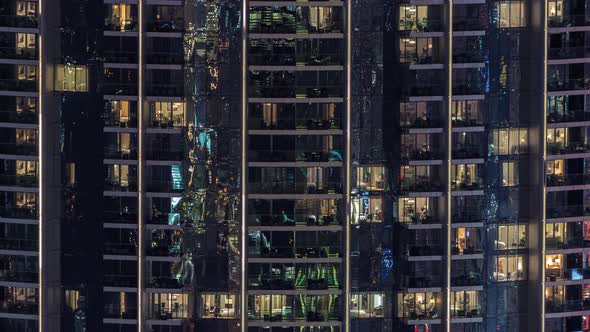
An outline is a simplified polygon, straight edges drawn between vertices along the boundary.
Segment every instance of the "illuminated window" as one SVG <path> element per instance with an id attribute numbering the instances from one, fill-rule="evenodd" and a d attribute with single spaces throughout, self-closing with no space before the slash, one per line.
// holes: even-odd
<path id="1" fill-rule="evenodd" d="M 35 81 L 37 77 L 36 72 L 37 74 L 37 66 L 33 65 L 18 65 L 17 70 L 18 71 L 17 75 L 17 79 L 21 81 L 25 80 L 28 81 Z"/>
<path id="2" fill-rule="evenodd" d="M 436 216 L 436 204 L 432 198 L 424 197 L 407 197 L 400 200 L 398 204 L 398 211 L 400 222 L 419 223 L 426 223 L 433 220 Z"/>
<path id="3" fill-rule="evenodd" d="M 148 299 L 149 317 L 153 319 L 159 319 L 163 320 L 170 319 L 181 319 L 190 318 L 191 316 L 189 309 L 189 305 L 188 294 L 166 293 L 151 293 Z"/>
<path id="4" fill-rule="evenodd" d="M 385 188 L 385 167 L 381 166 L 361 166 L 357 168 L 357 183 L 359 191 L 383 191 Z"/>
<path id="5" fill-rule="evenodd" d="M 56 66 L 55 81 L 55 89 L 58 91 L 81 92 L 88 92 L 88 80 L 87 67 L 83 65 L 60 64 Z"/>
<path id="6" fill-rule="evenodd" d="M 36 134 L 37 134 L 35 129 L 25 129 L 19 128 L 17 129 L 16 130 L 16 145 L 32 145 L 36 144 Z"/>
<path id="7" fill-rule="evenodd" d="M 36 113 L 37 106 L 37 102 L 36 98 L 32 97 L 16 97 L 16 112 L 19 113 L 28 113 L 26 112 Z"/>
<path id="8" fill-rule="evenodd" d="M 564 174 L 564 160 L 550 160 L 548 161 L 547 162 L 547 173 L 548 175 L 552 175 L 558 177 L 562 177 Z"/>
<path id="9" fill-rule="evenodd" d="M 184 125 L 184 103 L 180 102 L 151 102 L 150 105 L 150 116 L 151 122 L 153 127 L 180 127 Z"/>
<path id="10" fill-rule="evenodd" d="M 35 34 L 25 33 L 16 33 L 16 48 L 19 49 L 36 49 L 36 36 Z"/>
<path id="11" fill-rule="evenodd" d="M 69 186 L 74 186 L 75 184 L 76 163 L 66 163 L 65 166 L 65 170 L 66 184 Z"/>
<path id="12" fill-rule="evenodd" d="M 494 242 L 495 244 L 496 250 L 503 250 L 523 248 L 526 247 L 526 225 L 498 225 L 497 238 Z"/>
<path id="13" fill-rule="evenodd" d="M 352 319 L 359 319 L 368 318 L 383 317 L 384 294 L 378 293 L 356 293 L 351 295 L 350 311 L 350 315 Z"/>
<path id="14" fill-rule="evenodd" d="M 382 222 L 383 216 L 382 205 L 383 201 L 382 197 L 365 195 L 364 196 L 356 197 L 352 199 L 351 204 L 352 223 L 356 224 L 360 222 Z"/>
<path id="15" fill-rule="evenodd" d="M 399 293 L 397 300 L 397 317 L 406 318 L 418 319 L 418 317 L 422 317 L 425 319 L 432 319 L 440 317 L 441 313 L 442 299 L 441 293 L 433 293 L 429 292 L 425 293 L 420 292 L 418 293 Z"/>
<path id="16" fill-rule="evenodd" d="M 36 176 L 37 174 L 37 162 L 33 161 L 17 160 L 16 163 L 16 175 L 19 176 Z"/>
<path id="17" fill-rule="evenodd" d="M 36 16 L 37 10 L 37 4 L 36 2 L 28 1 L 17 1 L 16 5 L 16 16 L 27 16 L 32 17 Z"/>
<path id="18" fill-rule="evenodd" d="M 239 309 L 235 294 L 217 293 L 207 293 L 201 295 L 201 304 L 199 312 L 199 318 L 232 319 L 238 318 Z"/>
<path id="19" fill-rule="evenodd" d="M 508 2 L 504 1 L 498 4 L 499 8 L 499 18 L 498 23 L 500 28 L 510 28 L 521 27 L 525 26 L 526 22 L 525 16 L 526 12 L 525 11 L 524 2 L 516 1 L 512 1 Z"/>
<path id="20" fill-rule="evenodd" d="M 513 186 L 518 185 L 518 173 L 517 162 L 515 161 L 506 161 L 508 162 L 503 162 L 501 163 L 502 167 L 502 186 Z"/>
<path id="21" fill-rule="evenodd" d="M 410 30 L 411 31 L 423 31 L 427 30 L 429 23 L 428 16 L 428 6 L 401 5 L 400 8 L 399 26 L 399 30 L 404 31 Z"/>
<path id="22" fill-rule="evenodd" d="M 521 153 L 526 153 L 528 150 L 528 129 L 522 128 L 506 128 L 504 129 L 497 129 L 493 131 L 492 140 L 490 147 L 493 153 L 500 155 L 515 155 Z"/>
<path id="23" fill-rule="evenodd" d="M 561 0 L 554 1 L 548 1 L 548 16 L 551 17 L 561 17 L 563 14 L 563 1 Z"/>
<path id="24" fill-rule="evenodd" d="M 110 28 L 116 31 L 132 31 L 136 29 L 136 28 L 132 14 L 132 9 L 131 5 L 127 4 L 113 4 L 110 8 L 110 14 L 107 18 L 105 24 Z"/>
<path id="25" fill-rule="evenodd" d="M 451 316 L 456 317 L 471 317 L 475 316 L 480 315 L 481 311 L 481 304 L 480 291 L 459 291 L 457 292 L 451 292 L 450 297 L 451 302 L 450 307 Z"/>
<path id="26" fill-rule="evenodd" d="M 524 267 L 525 265 L 525 260 L 524 256 L 516 255 L 507 255 L 505 256 L 497 256 L 493 257 L 494 269 L 493 276 L 493 280 L 502 282 L 507 281 L 526 280 L 526 275 Z"/>

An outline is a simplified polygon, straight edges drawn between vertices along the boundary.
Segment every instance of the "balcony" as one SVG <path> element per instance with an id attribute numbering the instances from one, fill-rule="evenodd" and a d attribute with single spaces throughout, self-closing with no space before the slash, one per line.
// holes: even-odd
<path id="1" fill-rule="evenodd" d="M 137 282 L 138 276 L 134 275 L 123 275 L 105 274 L 103 277 L 103 282 L 104 286 L 111 287 L 126 287 L 133 288 L 137 287 Z"/>
<path id="2" fill-rule="evenodd" d="M 443 152 L 438 149 L 423 148 L 419 149 L 411 147 L 402 146 L 402 151 L 401 155 L 403 160 L 440 160 L 443 156 Z"/>
<path id="3" fill-rule="evenodd" d="M 257 117 L 248 117 L 248 128 L 251 130 L 326 130 L 343 129 L 342 119 L 329 119 L 307 118 L 296 118 L 272 120 L 272 121 Z"/>
<path id="4" fill-rule="evenodd" d="M 151 180 L 151 179 L 147 181 L 147 191 L 150 192 L 182 192 L 184 187 L 183 186 L 182 182 L 169 181 L 153 180 Z"/>
<path id="5" fill-rule="evenodd" d="M 156 19 L 148 21 L 147 32 L 163 32 L 167 33 L 172 32 L 183 32 L 185 28 L 185 24 L 182 18 L 178 18 L 174 19 L 170 18 L 171 19 Z"/>
<path id="6" fill-rule="evenodd" d="M 483 189 L 483 182 L 482 178 L 478 177 L 471 179 L 456 180 L 452 180 L 451 183 L 452 190 L 456 191 L 460 191 L 477 190 Z"/>
<path id="7" fill-rule="evenodd" d="M 590 47 L 579 46 L 577 47 L 569 47 L 559 47 L 549 48 L 548 53 L 548 57 L 550 60 L 565 59 L 585 58 L 590 56 Z"/>
<path id="8" fill-rule="evenodd" d="M 572 268 L 570 269 L 547 269 L 545 274 L 546 276 L 546 282 L 569 281 L 581 280 L 590 279 L 590 268 Z"/>
<path id="9" fill-rule="evenodd" d="M 249 87 L 249 97 L 270 98 L 316 98 L 343 97 L 343 86 L 292 86 L 289 84 L 282 84 L 283 86 L 276 85 L 271 87 L 267 86 L 259 86 L 255 83 L 251 83 Z"/>
<path id="10" fill-rule="evenodd" d="M 286 214 L 278 214 L 274 215 L 270 214 L 249 214 L 248 216 L 249 226 L 326 226 L 341 225 L 341 221 L 335 214 L 329 215 L 322 215 L 316 216 L 315 214 L 305 213 L 300 213 L 294 212 L 296 213 L 289 216 Z"/>
<path id="11" fill-rule="evenodd" d="M 18 123 L 33 124 L 38 124 L 38 115 L 36 112 L 24 111 L 0 111 L 0 122 Z"/>
<path id="12" fill-rule="evenodd" d="M 399 116 L 401 117 L 400 122 L 400 126 L 404 127 L 419 128 L 441 128 L 443 125 L 443 119 L 438 115 L 419 116 L 415 114 L 405 114 L 403 113 Z"/>
<path id="13" fill-rule="evenodd" d="M 545 299 L 545 308 L 546 312 L 551 313 L 555 313 L 573 311 L 577 311 L 590 310 L 590 299 L 563 300 L 551 300 Z"/>
<path id="14" fill-rule="evenodd" d="M 279 66 L 319 66 L 342 65 L 343 63 L 341 54 L 335 53 L 305 53 L 300 50 L 296 50 L 294 48 L 288 52 L 275 54 L 275 52 L 255 49 L 248 55 L 248 60 L 250 65 L 262 65 L 266 66 L 270 65 Z"/>
<path id="15" fill-rule="evenodd" d="M 134 64 L 138 64 L 138 52 L 130 52 L 120 51 L 106 50 L 104 53 L 106 63 L 115 63 Z"/>
<path id="16" fill-rule="evenodd" d="M 483 151 L 481 146 L 473 144 L 465 144 L 461 145 L 453 145 L 452 156 L 453 159 L 474 159 L 483 158 L 485 155 Z"/>
<path id="17" fill-rule="evenodd" d="M 402 282 L 403 288 L 426 288 L 441 287 L 442 281 L 441 283 L 442 277 L 436 274 L 429 270 L 429 273 L 425 275 L 421 276 L 415 276 L 411 275 L 403 277 L 405 278 Z"/>
<path id="18" fill-rule="evenodd" d="M 31 303 L 20 301 L 13 301 L 9 300 L 7 301 L 0 301 L 0 312 L 7 313 L 21 314 L 28 315 L 38 315 L 38 303 Z"/>
<path id="19" fill-rule="evenodd" d="M 459 275 L 455 275 L 451 277 L 451 282 L 452 286 L 457 287 L 475 286 L 479 286 L 483 284 L 483 281 L 481 273 L 472 271 L 472 272 L 467 273 Z"/>
<path id="20" fill-rule="evenodd" d="M 548 25 L 550 28 L 571 27 L 590 26 L 590 16 L 584 15 L 564 15 L 562 16 L 550 16 L 548 19 Z"/>
<path id="21" fill-rule="evenodd" d="M 406 178 L 402 179 L 400 186 L 400 190 L 403 192 L 438 192 L 444 190 L 440 179 L 434 178 L 427 176 L 417 176 L 414 178 Z"/>
<path id="22" fill-rule="evenodd" d="M 483 218 L 482 213 L 480 209 L 460 207 L 455 207 L 451 209 L 453 210 L 452 219 L 452 223 L 456 224 L 469 223 L 475 223 L 482 222 Z"/>
<path id="23" fill-rule="evenodd" d="M 118 304 L 108 304 L 108 303 L 104 305 L 103 318 L 130 319 L 137 319 L 137 308 L 132 306 L 127 306 L 127 305 L 123 307 Z"/>
<path id="24" fill-rule="evenodd" d="M 148 284 L 148 288 L 155 288 L 172 289 L 181 288 L 184 286 L 177 280 L 179 279 L 174 278 L 158 276 L 154 276 L 153 278 L 152 276 L 150 283 Z"/>
<path id="25" fill-rule="evenodd" d="M 566 186 L 583 185 L 590 184 L 590 174 L 567 174 L 563 175 L 547 175 L 547 186 L 551 187 Z"/>
<path id="26" fill-rule="evenodd" d="M 0 47 L 0 58 L 7 59 L 31 60 L 37 60 L 38 55 L 36 48 L 9 47 Z"/>
<path id="27" fill-rule="evenodd" d="M 13 269 L 2 269 L 0 272 L 0 281 L 14 282 L 25 283 L 39 283 L 39 276 L 38 272 L 29 271 L 25 271 Z"/>
<path id="28" fill-rule="evenodd" d="M 107 146 L 105 146 L 104 155 L 105 159 L 118 159 L 122 160 L 137 159 L 137 150 L 136 148 L 130 149 L 121 149 L 117 147 Z"/>
<path id="29" fill-rule="evenodd" d="M 137 213 L 133 211 L 113 211 L 103 210 L 102 218 L 104 222 L 109 223 L 136 223 L 138 219 Z"/>
<path id="30" fill-rule="evenodd" d="M 114 20 L 109 19 L 105 20 L 104 30 L 107 31 L 130 32 L 138 32 L 138 27 L 137 18 L 133 17 L 125 20 L 118 20 L 120 19 Z"/>
<path id="31" fill-rule="evenodd" d="M 150 147 L 146 153 L 146 160 L 153 160 L 176 161 L 182 161 L 186 153 L 182 150 L 170 149 L 162 149 Z"/>
<path id="32" fill-rule="evenodd" d="M 137 191 L 137 178 L 129 176 L 124 180 L 116 179 L 112 179 L 106 178 L 104 184 L 105 190 L 112 191 Z"/>
<path id="33" fill-rule="evenodd" d="M 484 20 L 480 18 L 476 18 L 468 16 L 453 16 L 453 31 L 479 31 L 487 29 L 487 24 Z"/>
<path id="34" fill-rule="evenodd" d="M 133 256 L 137 255 L 137 245 L 133 243 L 113 243 L 108 242 L 104 243 L 104 254 L 111 255 L 125 255 L 125 256 L 129 255 Z"/>
<path id="35" fill-rule="evenodd" d="M 439 256 L 443 255 L 443 251 L 442 246 L 438 243 L 428 243 L 426 244 L 410 244 L 406 252 L 407 255 L 412 257 L 423 256 Z"/>
<path id="36" fill-rule="evenodd" d="M 484 57 L 481 51 L 465 51 L 453 50 L 453 63 L 480 63 L 484 61 Z"/>
<path id="37" fill-rule="evenodd" d="M 0 90 L 5 91 L 29 92 L 33 93 L 38 91 L 38 84 L 36 80 L 29 80 L 7 79 L 0 79 Z"/>
<path id="38" fill-rule="evenodd" d="M 548 88 L 547 86 L 548 91 L 564 91 L 581 90 L 585 90 L 590 89 L 590 78 L 580 78 L 558 79 L 552 78 L 548 80 Z"/>
<path id="39" fill-rule="evenodd" d="M 484 88 L 483 84 L 477 83 L 476 83 L 453 82 L 452 90 L 452 94 L 455 95 L 480 95 L 484 93 Z"/>
<path id="40" fill-rule="evenodd" d="M 38 28 L 38 18 L 34 16 L 28 16 L 6 15 L 0 15 L 0 26 L 4 27 L 23 28 Z"/>
<path id="41" fill-rule="evenodd" d="M 36 174 L 30 175 L 12 175 L 0 174 L 0 185 L 5 186 L 31 187 L 34 187 L 38 186 L 38 178 Z"/>
<path id="42" fill-rule="evenodd" d="M 137 84 L 122 83 L 112 82 L 107 82 L 102 85 L 102 92 L 106 95 L 115 95 L 134 96 L 138 95 L 138 91 Z"/>
<path id="43" fill-rule="evenodd" d="M 153 242 L 151 246 L 147 249 L 146 253 L 148 256 L 167 257 L 181 257 L 183 250 L 183 246 L 182 239 L 178 240 L 172 241 L 165 241 Z"/>
<path id="44" fill-rule="evenodd" d="M 146 90 L 146 94 L 149 96 L 177 97 L 183 97 L 184 93 L 184 83 L 168 84 L 156 84 L 148 83 Z"/>
<path id="45" fill-rule="evenodd" d="M 547 117 L 547 123 L 575 122 L 590 121 L 590 112 L 583 110 L 569 110 L 562 112 L 548 112 Z"/>
<path id="46" fill-rule="evenodd" d="M 547 154 L 552 155 L 569 154 L 582 153 L 586 153 L 590 152 L 590 144 L 583 142 L 547 142 Z"/>
<path id="47" fill-rule="evenodd" d="M 265 181 L 255 181 L 248 182 L 248 186 L 250 194 L 338 194 L 342 192 L 342 181 L 325 181 L 321 183 L 286 183 L 285 181 L 269 180 Z"/>
<path id="48" fill-rule="evenodd" d="M 182 53 L 174 52 L 155 52 L 151 51 L 147 53 L 147 63 L 150 64 L 176 65 L 180 65 L 184 64 L 184 57 Z"/>
<path id="49" fill-rule="evenodd" d="M 406 17 L 408 18 L 400 18 L 399 25 L 399 30 L 402 31 L 425 32 L 437 32 L 442 31 L 443 26 L 442 21 L 438 19 L 422 18 Z"/>
<path id="50" fill-rule="evenodd" d="M 285 150 L 281 151 L 273 150 L 250 150 L 249 155 L 249 161 L 254 162 L 330 162 L 337 161 L 342 162 L 342 151 L 332 150 L 328 152 L 322 151 L 312 151 L 308 150 Z"/>
<path id="51" fill-rule="evenodd" d="M 6 218 L 25 219 L 38 219 L 38 209 L 35 207 L 9 207 L 5 206 L 0 208 L 0 217 Z"/>
<path id="52" fill-rule="evenodd" d="M 573 217 L 590 216 L 590 206 L 582 205 L 570 205 L 552 206 L 548 205 L 546 209 L 546 214 L 547 218 L 564 218 Z"/>
<path id="53" fill-rule="evenodd" d="M 0 236 L 0 249 L 4 250 L 27 251 L 38 251 L 38 241 L 25 238 L 12 238 L 4 236 Z"/>

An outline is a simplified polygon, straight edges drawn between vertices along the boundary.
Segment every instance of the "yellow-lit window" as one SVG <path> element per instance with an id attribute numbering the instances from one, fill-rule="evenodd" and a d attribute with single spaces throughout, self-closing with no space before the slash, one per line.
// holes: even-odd
<path id="1" fill-rule="evenodd" d="M 350 314 L 353 319 L 373 318 L 378 317 L 383 317 L 384 294 L 378 293 L 374 293 L 365 292 L 361 293 L 356 293 L 351 295 L 350 306 Z"/>
<path id="2" fill-rule="evenodd" d="M 235 294 L 219 293 L 208 293 L 201 295 L 201 305 L 199 313 L 199 318 L 231 319 L 236 318 L 239 311 L 238 305 Z"/>
<path id="3" fill-rule="evenodd" d="M 35 161 L 31 161 L 17 160 L 16 163 L 16 175 L 19 176 L 36 176 L 37 174 L 37 162 Z"/>
<path id="4" fill-rule="evenodd" d="M 564 174 L 564 160 L 550 160 L 552 161 L 547 161 L 547 174 L 550 175 L 559 176 L 563 176 Z"/>
<path id="5" fill-rule="evenodd" d="M 561 17 L 563 14 L 563 1 L 561 0 L 554 1 L 548 1 L 548 16 L 551 17 Z"/>
<path id="6" fill-rule="evenodd" d="M 25 33 L 16 33 L 16 45 L 17 49 L 35 49 L 36 47 L 36 36 L 35 34 Z"/>
<path id="7" fill-rule="evenodd" d="M 525 17 L 525 11 L 524 2 L 516 1 L 503 1 L 498 4 L 499 8 L 499 17 L 498 24 L 500 28 L 508 28 L 521 27 L 525 26 L 526 22 Z"/>
<path id="8" fill-rule="evenodd" d="M 36 142 L 36 130 L 34 129 L 22 129 L 18 128 L 20 129 L 16 129 L 16 145 L 35 144 Z"/>
<path id="9" fill-rule="evenodd" d="M 515 224 L 513 225 L 502 225 L 498 226 L 497 235 L 497 239 L 495 240 L 495 244 L 496 250 L 504 250 L 521 248 L 526 247 L 527 240 L 526 239 L 526 225 L 521 225 Z"/>
<path id="10" fill-rule="evenodd" d="M 511 281 L 522 280 L 526 279 L 525 268 L 524 270 L 525 262 L 524 257 L 519 255 L 508 255 L 504 256 L 498 256 L 494 257 L 494 266 L 493 279 L 496 281 Z"/>
<path id="11" fill-rule="evenodd" d="M 502 186 L 513 186 L 518 185 L 518 178 L 517 163 L 514 161 L 509 161 L 507 162 L 503 162 L 502 165 Z"/>
<path id="12" fill-rule="evenodd" d="M 133 29 L 131 14 L 131 5 L 127 4 L 113 4 L 110 9 L 111 9 L 111 14 L 109 18 L 110 19 L 115 30 L 125 31 Z"/>
<path id="13" fill-rule="evenodd" d="M 526 153 L 528 149 L 528 129 L 522 128 L 509 128 L 504 129 L 497 129 L 493 131 L 492 140 L 492 144 L 491 146 L 494 152 L 499 155 L 512 155 L 522 153 Z"/>
<path id="14" fill-rule="evenodd" d="M 382 166 L 362 166 L 357 169 L 357 183 L 359 191 L 383 191 L 385 187 L 385 168 Z"/>
<path id="15" fill-rule="evenodd" d="M 83 65 L 60 64 L 56 66 L 55 81 L 55 89 L 58 91 L 81 92 L 86 92 L 88 89 L 88 82 L 87 67 Z"/>
<path id="16" fill-rule="evenodd" d="M 27 16 L 32 17 L 36 16 L 37 8 L 37 4 L 36 2 L 28 1 L 17 1 L 16 6 L 16 16 Z"/>
<path id="17" fill-rule="evenodd" d="M 21 81 L 32 81 L 36 80 L 37 67 L 34 65 L 18 65 L 17 70 L 17 79 Z"/>

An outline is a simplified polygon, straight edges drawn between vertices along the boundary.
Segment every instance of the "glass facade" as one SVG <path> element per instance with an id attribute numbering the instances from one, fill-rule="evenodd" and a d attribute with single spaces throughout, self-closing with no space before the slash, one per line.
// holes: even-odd
<path id="1" fill-rule="evenodd" d="M 0 331 L 194 332 L 199 331 L 264 332 L 350 332 L 355 331 L 460 332 L 523 331 L 569 332 L 590 330 L 590 277 L 586 245 L 590 238 L 590 193 L 588 90 L 588 5 L 585 1 L 405 0 L 311 1 L 141 0 L 0 0 Z"/>

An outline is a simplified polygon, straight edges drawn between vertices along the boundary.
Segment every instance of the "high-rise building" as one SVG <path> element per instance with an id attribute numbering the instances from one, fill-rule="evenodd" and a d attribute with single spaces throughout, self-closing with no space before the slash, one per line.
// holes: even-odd
<path id="1" fill-rule="evenodd" d="M 0 332 L 188 332 L 211 331 L 250 332 L 506 332 L 519 331 L 564 332 L 590 331 L 590 117 L 590 2 L 577 0 L 363 0 L 351 1 L 329 0 L 0 0 Z"/>

